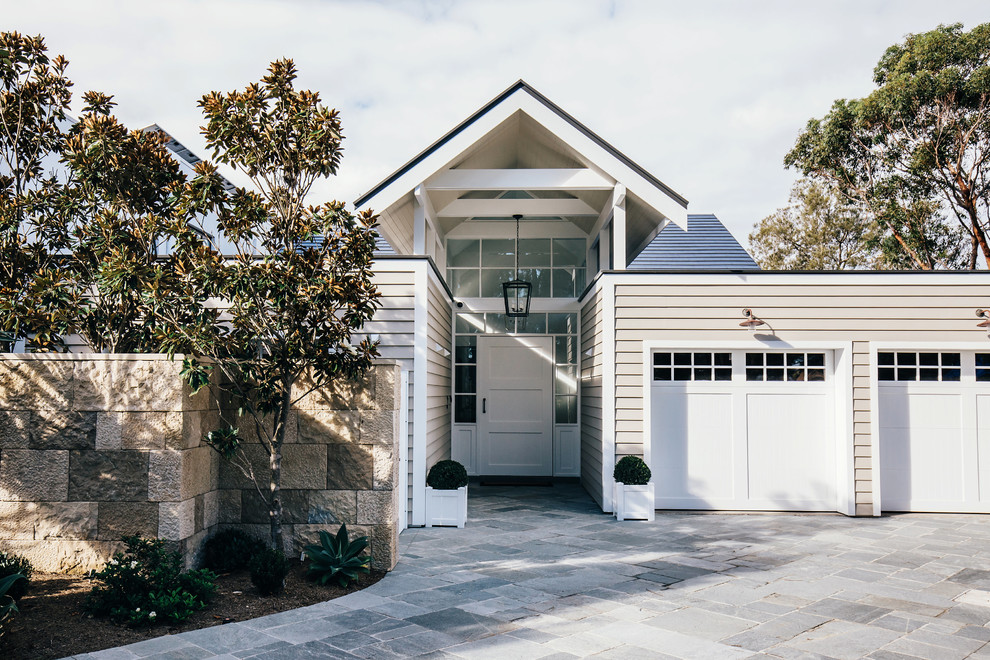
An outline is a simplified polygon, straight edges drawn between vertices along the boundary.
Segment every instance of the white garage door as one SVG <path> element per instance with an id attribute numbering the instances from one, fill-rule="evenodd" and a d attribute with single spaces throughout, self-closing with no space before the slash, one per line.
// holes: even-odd
<path id="1" fill-rule="evenodd" d="M 990 512 L 990 351 L 878 351 L 878 375 L 881 487 L 881 508 L 887 511 Z"/>
<path id="2" fill-rule="evenodd" d="M 657 508 L 745 510 L 836 510 L 834 359 L 832 351 L 671 351 L 653 353 L 652 398 L 652 458 Z"/>

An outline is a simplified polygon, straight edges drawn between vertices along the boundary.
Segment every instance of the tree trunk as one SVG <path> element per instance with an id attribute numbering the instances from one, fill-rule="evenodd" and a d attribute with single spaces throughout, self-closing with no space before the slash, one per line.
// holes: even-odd
<path id="1" fill-rule="evenodd" d="M 284 552 L 284 542 L 282 528 L 282 520 L 283 510 L 280 491 L 281 475 L 281 450 L 282 440 L 277 432 L 272 443 L 272 451 L 270 455 L 270 462 L 269 507 L 271 547 Z"/>

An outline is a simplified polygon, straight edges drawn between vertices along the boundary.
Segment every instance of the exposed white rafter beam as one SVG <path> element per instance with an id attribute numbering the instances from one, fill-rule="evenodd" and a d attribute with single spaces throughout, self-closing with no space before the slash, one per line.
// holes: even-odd
<path id="1" fill-rule="evenodd" d="M 515 214 L 521 214 L 528 217 L 551 216 L 598 216 L 599 212 L 580 199 L 458 199 L 453 201 L 438 212 L 438 217 L 510 217 Z"/>
<path id="2" fill-rule="evenodd" d="M 607 223 L 611 217 L 615 198 L 614 187 L 608 198 L 605 202 L 601 211 L 593 227 L 589 233 L 592 241 Z"/>
<path id="3" fill-rule="evenodd" d="M 426 183 L 426 187 L 431 190 L 459 191 L 464 190 L 607 190 L 613 187 L 614 183 L 594 170 L 581 168 L 582 169 L 454 169 L 442 171 L 429 179 Z"/>

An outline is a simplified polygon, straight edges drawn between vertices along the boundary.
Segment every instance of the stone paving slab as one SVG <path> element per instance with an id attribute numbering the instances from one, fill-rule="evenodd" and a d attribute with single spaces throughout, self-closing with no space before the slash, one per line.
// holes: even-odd
<path id="1" fill-rule="evenodd" d="M 656 520 L 618 522 L 602 512 L 578 486 L 560 484 L 550 489 L 470 486 L 469 522 L 465 528 L 408 529 L 400 535 L 400 561 L 394 572 L 367 589 L 336 600 L 249 621 L 148 640 L 125 647 L 77 656 L 88 660 L 364 658 L 559 660 L 588 657 L 606 659 L 735 658 L 990 658 L 990 605 L 985 593 L 990 587 L 990 516 L 915 514 L 853 519 L 838 515 L 657 513 Z"/>

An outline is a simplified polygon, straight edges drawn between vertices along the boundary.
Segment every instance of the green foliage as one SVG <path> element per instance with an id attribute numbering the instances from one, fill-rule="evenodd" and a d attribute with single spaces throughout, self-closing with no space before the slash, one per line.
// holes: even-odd
<path id="1" fill-rule="evenodd" d="M 65 350 L 62 337 L 70 331 L 70 317 L 77 301 L 61 287 L 66 278 L 58 259 L 68 240 L 68 231 L 53 209 L 65 183 L 50 171 L 62 150 L 64 137 L 62 129 L 71 98 L 71 83 L 64 74 L 68 63 L 61 55 L 50 59 L 42 36 L 31 37 L 14 32 L 0 32 L 0 81 L 0 161 L 5 165 L 0 172 L 0 331 L 10 332 L 16 338 L 29 337 L 32 348 L 39 350 Z"/>
<path id="2" fill-rule="evenodd" d="M 33 566 L 27 558 L 11 553 L 0 551 L 0 578 L 4 578 L 10 575 L 17 574 L 21 575 L 26 579 L 17 582 L 5 593 L 18 602 L 25 594 L 29 586 L 31 577 L 33 573 Z"/>
<path id="3" fill-rule="evenodd" d="M 164 331 L 164 315 L 194 325 L 198 320 L 197 311 L 188 307 L 190 300 L 205 300 L 205 292 L 191 289 L 183 276 L 183 259 L 173 253 L 161 254 L 168 245 L 199 241 L 179 200 L 186 186 L 186 178 L 167 146 L 169 136 L 157 130 L 129 131 L 109 113 L 114 104 L 109 97 L 95 92 L 87 92 L 83 114 L 68 132 L 61 158 L 72 174 L 57 210 L 71 229 L 69 246 L 72 254 L 64 263 L 75 298 L 81 301 L 74 316 L 78 331 L 98 353 L 171 352 L 188 349 L 188 342 L 178 342 Z"/>
<path id="4" fill-rule="evenodd" d="M 613 473 L 613 477 L 616 482 L 620 482 L 627 485 L 643 485 L 648 484 L 652 476 L 651 470 L 640 457 L 632 456 L 626 456 L 619 460 L 614 469 Z"/>
<path id="5" fill-rule="evenodd" d="M 238 429 L 230 426 L 225 426 L 207 433 L 205 441 L 226 459 L 233 460 L 236 456 L 241 443 Z"/>
<path id="6" fill-rule="evenodd" d="M 761 268 L 768 270 L 836 270 L 866 268 L 878 269 L 902 266 L 887 262 L 878 246 L 879 237 L 875 224 L 861 208 L 816 181 L 803 179 L 796 182 L 791 190 L 790 204 L 760 221 L 749 236 L 751 251 Z"/>
<path id="7" fill-rule="evenodd" d="M 21 581 L 26 580 L 25 576 L 17 573 L 6 576 L 0 579 L 0 636 L 2 636 L 5 630 L 5 625 L 15 614 L 19 612 L 15 598 L 9 593 Z"/>
<path id="8" fill-rule="evenodd" d="M 79 333 L 96 352 L 173 352 L 187 350 L 188 343 L 162 332 L 163 313 L 194 326 L 217 315 L 217 310 L 201 311 L 192 305 L 209 294 L 188 286 L 185 264 L 174 255 L 160 256 L 165 246 L 195 243 L 199 239 L 191 225 L 196 219 L 180 201 L 187 181 L 166 146 L 168 137 L 157 131 L 129 131 L 111 115 L 112 98 L 96 92 L 85 92 L 82 116 L 72 124 L 66 114 L 71 98 L 64 57 L 49 58 L 42 38 L 0 32 L 0 48 L 10 55 L 0 61 L 0 161 L 6 164 L 0 179 L 0 330 L 28 340 L 31 350 L 65 350 L 63 336 Z"/>
<path id="9" fill-rule="evenodd" d="M 263 549 L 263 544 L 258 540 L 237 529 L 227 529 L 218 532 L 209 538 L 204 545 L 203 552 L 203 566 L 216 571 L 225 572 L 239 570 L 247 567 L 252 557 Z"/>
<path id="10" fill-rule="evenodd" d="M 253 556 L 249 563 L 251 580 L 261 595 L 271 595 L 280 593 L 284 590 L 286 577 L 289 571 L 289 562 L 284 553 L 280 550 L 265 548 Z"/>
<path id="11" fill-rule="evenodd" d="M 837 100 L 824 118 L 810 120 L 784 163 L 831 185 L 867 212 L 880 234 L 879 247 L 891 263 L 907 262 L 920 269 L 965 267 L 974 268 L 979 254 L 990 266 L 990 245 L 986 236 L 990 226 L 990 112 L 990 22 L 964 32 L 960 24 L 941 26 L 929 32 L 908 35 L 903 42 L 889 47 L 873 72 L 877 88 L 865 99 Z"/>
<path id="12" fill-rule="evenodd" d="M 370 556 L 360 554 L 368 547 L 368 538 L 364 536 L 349 541 L 346 525 L 342 524 L 337 534 L 333 535 L 323 530 L 319 531 L 320 545 L 306 545 L 305 552 L 311 562 L 306 575 L 324 585 L 333 580 L 341 587 L 346 587 L 349 583 L 358 579 L 360 573 L 369 573 Z"/>
<path id="13" fill-rule="evenodd" d="M 94 586 L 84 605 L 85 610 L 96 616 L 109 616 L 115 621 L 132 625 L 150 625 L 162 622 L 178 623 L 185 620 L 195 612 L 204 609 L 214 597 L 216 574 L 206 569 L 184 572 L 180 553 L 167 551 L 162 540 L 129 536 L 122 538 L 127 548 L 125 553 L 116 552 L 104 569 L 90 576 L 100 583 Z"/>
<path id="14" fill-rule="evenodd" d="M 468 478 L 466 470 L 463 465 L 456 461 L 452 460 L 442 460 L 433 465 L 427 476 L 427 485 L 438 490 L 455 490 L 463 486 L 468 486 Z"/>
<path id="15" fill-rule="evenodd" d="M 212 163 L 197 164 L 197 175 L 184 189 L 181 205 L 187 215 L 216 213 L 221 233 L 237 254 L 222 260 L 210 248 L 193 240 L 178 242 L 176 256 L 189 288 L 226 301 L 224 319 L 210 316 L 205 300 L 192 301 L 184 314 L 197 320 L 191 324 L 171 307 L 174 318 L 168 325 L 169 340 L 199 358 L 206 358 L 218 374 L 218 386 L 245 418 L 270 459 L 268 475 L 255 474 L 239 449 L 242 442 L 232 429 L 243 425 L 238 419 L 208 436 L 208 441 L 253 480 L 270 510 L 272 548 L 283 548 L 280 459 L 291 404 L 310 392 L 334 382 L 362 377 L 378 353 L 370 339 L 352 340 L 379 307 L 379 294 L 372 281 L 371 267 L 376 237 L 376 216 L 367 210 L 355 218 L 340 201 L 307 206 L 309 191 L 318 180 L 336 173 L 342 156 L 339 113 L 323 106 L 317 93 L 293 89 L 297 71 L 289 59 L 273 63 L 262 80 L 241 91 L 208 94 L 200 102 L 206 121 L 203 132 L 216 160 L 240 170 L 254 183 L 255 192 L 239 188 L 228 194 Z M 204 377 L 192 363 L 185 372 L 193 385 L 202 384 Z"/>

